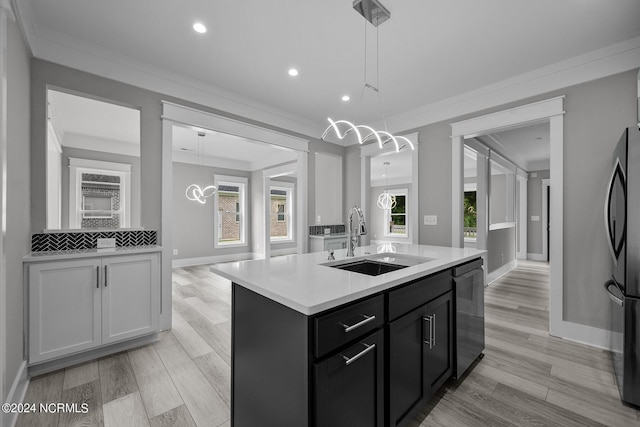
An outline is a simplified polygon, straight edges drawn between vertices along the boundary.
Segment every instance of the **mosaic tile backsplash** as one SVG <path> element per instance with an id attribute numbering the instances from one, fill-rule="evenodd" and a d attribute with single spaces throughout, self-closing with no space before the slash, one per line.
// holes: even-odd
<path id="1" fill-rule="evenodd" d="M 142 246 L 153 245 L 157 244 L 157 230 L 124 230 L 121 231 L 70 232 L 32 234 L 31 243 L 31 252 L 76 250 L 83 249 L 91 249 L 96 248 L 98 238 L 116 238 L 116 247 Z"/>
<path id="2" fill-rule="evenodd" d="M 345 224 L 340 224 L 338 225 L 317 225 L 309 227 L 309 235 L 324 235 L 324 228 L 331 228 L 331 234 L 338 234 L 345 233 Z"/>

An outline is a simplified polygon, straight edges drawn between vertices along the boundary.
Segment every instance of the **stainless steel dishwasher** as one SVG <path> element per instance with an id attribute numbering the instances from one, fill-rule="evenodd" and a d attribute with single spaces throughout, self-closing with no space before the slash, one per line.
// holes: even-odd
<path id="1" fill-rule="evenodd" d="M 460 378 L 476 358 L 482 358 L 485 345 L 484 322 L 484 273 L 482 268 L 483 260 L 478 259 L 453 268 L 453 273 L 455 285 L 454 289 L 456 306 L 456 317 L 455 322 L 456 338 L 454 372 L 454 378 Z"/>

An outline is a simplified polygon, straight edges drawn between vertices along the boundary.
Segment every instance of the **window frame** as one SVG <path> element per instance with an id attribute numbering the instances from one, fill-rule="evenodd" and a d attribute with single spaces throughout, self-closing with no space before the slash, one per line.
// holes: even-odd
<path id="1" fill-rule="evenodd" d="M 393 189 L 387 189 L 386 192 L 395 196 L 405 196 L 405 212 L 402 214 L 392 214 L 390 209 L 386 209 L 384 212 L 383 233 L 383 236 L 389 238 L 398 238 L 407 239 L 410 237 L 409 214 L 409 192 L 408 188 L 397 188 Z M 392 216 L 396 216 L 399 215 L 404 215 L 405 219 L 405 233 L 401 234 L 397 233 L 392 233 L 389 229 L 389 225 Z"/>
<path id="2" fill-rule="evenodd" d="M 276 222 L 287 222 L 287 235 L 282 237 L 278 236 L 271 236 L 271 228 L 270 231 L 270 243 L 289 243 L 295 241 L 294 230 L 295 230 L 294 225 L 295 218 L 293 210 L 295 193 L 295 184 L 286 182 L 272 182 L 269 188 L 269 199 L 271 202 L 271 191 L 274 190 L 286 191 L 284 207 L 284 221 L 279 221 L 280 212 L 276 213 Z M 271 217 L 269 220 L 269 224 L 271 224 Z"/>
<path id="3" fill-rule="evenodd" d="M 227 248 L 244 247 L 248 246 L 247 237 L 248 202 L 247 194 L 249 178 L 237 176 L 220 175 L 214 174 L 214 185 L 219 189 L 221 185 L 238 186 L 238 202 L 236 202 L 236 209 L 234 218 L 239 225 L 240 238 L 238 241 L 220 242 L 220 232 L 222 225 L 220 220 L 219 201 L 219 191 L 216 191 L 214 198 L 214 228 L 213 232 L 214 248 Z"/>

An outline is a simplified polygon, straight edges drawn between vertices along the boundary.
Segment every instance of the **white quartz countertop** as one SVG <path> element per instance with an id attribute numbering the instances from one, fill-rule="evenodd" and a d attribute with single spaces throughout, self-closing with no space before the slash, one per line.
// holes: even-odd
<path id="1" fill-rule="evenodd" d="M 347 237 L 346 233 L 336 233 L 332 234 L 328 234 L 312 235 L 308 236 L 311 238 L 322 239 L 341 238 L 345 238 Z"/>
<path id="2" fill-rule="evenodd" d="M 61 260 L 83 258 L 138 254 L 145 253 L 160 252 L 163 247 L 156 245 L 147 245 L 143 246 L 132 246 L 111 248 L 99 249 L 86 249 L 76 250 L 54 251 L 32 252 L 23 257 L 23 262 L 39 262 Z"/>
<path id="3" fill-rule="evenodd" d="M 429 258 L 433 260 L 377 276 L 371 276 L 330 267 L 321 264 L 329 263 L 326 252 L 322 252 L 274 257 L 270 259 L 230 262 L 217 264 L 210 267 L 211 271 L 257 293 L 307 315 L 312 315 L 379 292 L 482 256 L 486 251 L 468 248 L 457 248 L 421 245 L 399 244 L 374 245 L 356 248 L 354 260 L 382 253 L 388 254 L 391 258 L 394 254 L 412 257 Z M 334 251 L 335 261 L 346 260 L 346 249 Z"/>

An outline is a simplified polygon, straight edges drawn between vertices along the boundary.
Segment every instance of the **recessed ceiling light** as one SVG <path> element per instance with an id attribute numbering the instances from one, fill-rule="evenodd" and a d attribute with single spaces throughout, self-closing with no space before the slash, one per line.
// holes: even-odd
<path id="1" fill-rule="evenodd" d="M 291 68 L 288 70 L 288 74 L 293 77 L 298 76 L 299 73 L 297 69 L 295 68 Z"/>
<path id="2" fill-rule="evenodd" d="M 207 29 L 202 23 L 198 22 L 197 22 L 193 24 L 193 29 L 197 32 L 201 34 L 206 33 Z"/>
<path id="3" fill-rule="evenodd" d="M 342 99 L 343 102 L 346 102 L 350 100 L 350 96 L 348 95 L 343 95 L 341 99 Z"/>

